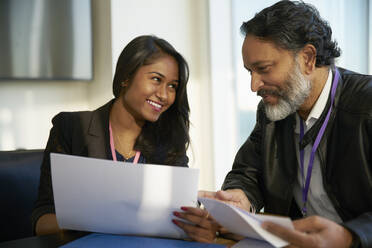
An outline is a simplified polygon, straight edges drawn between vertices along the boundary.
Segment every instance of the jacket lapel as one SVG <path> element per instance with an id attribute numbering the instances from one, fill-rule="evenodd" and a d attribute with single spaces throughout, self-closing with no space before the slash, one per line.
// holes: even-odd
<path id="1" fill-rule="evenodd" d="M 320 161 L 323 177 L 323 179 L 329 169 L 330 164 L 327 164 L 327 140 L 329 139 L 330 133 L 332 129 L 337 110 L 337 107 L 339 100 L 343 85 L 342 81 L 341 72 L 340 73 L 340 77 L 336 91 L 336 93 L 329 120 L 327 125 L 323 136 L 319 144 L 317 151 Z M 322 125 L 326 118 L 326 116 L 330 107 L 331 99 L 329 92 L 327 103 L 320 117 L 314 125 L 305 135 L 301 143 L 301 147 L 304 147 L 309 144 L 314 144 L 316 138 L 319 132 Z M 332 78 L 335 74 L 334 68 L 332 68 Z M 333 84 L 333 77 L 332 82 Z"/>
<path id="2" fill-rule="evenodd" d="M 292 114 L 280 122 L 279 120 L 276 124 L 278 130 L 275 135 L 277 136 L 276 141 L 278 144 L 278 156 L 280 160 L 280 164 L 285 166 L 281 167 L 291 184 L 295 178 L 297 174 L 298 165 L 296 151 L 298 148 L 294 141 L 294 127 L 296 123 L 295 114 Z"/>
<path id="3" fill-rule="evenodd" d="M 88 149 L 88 155 L 89 157 L 106 159 L 110 158 L 110 149 L 109 126 L 109 116 L 112 104 L 113 104 L 114 99 L 92 113 L 87 132 L 86 137 L 86 142 Z"/>
<path id="4" fill-rule="evenodd" d="M 342 90 L 343 86 L 343 81 L 341 72 L 339 68 L 338 68 L 340 75 L 339 81 L 338 84 L 336 91 L 334 102 L 327 127 L 326 127 L 324 135 L 319 145 L 318 149 L 318 153 L 320 160 L 321 164 L 322 172 L 324 176 L 322 177 L 327 179 L 330 178 L 333 164 L 331 160 L 330 164 L 327 158 L 327 153 L 328 149 L 327 148 L 328 144 L 327 139 L 329 141 L 332 130 L 333 130 L 334 122 L 337 112 L 337 108 Z M 329 109 L 330 99 L 330 95 L 329 97 L 327 107 L 326 107 L 324 112 Z M 335 75 L 335 71 L 333 67 L 332 69 L 332 74 L 334 78 Z M 332 81 L 333 83 L 333 79 L 332 77 Z M 322 113 L 322 115 L 324 114 L 326 113 Z"/>

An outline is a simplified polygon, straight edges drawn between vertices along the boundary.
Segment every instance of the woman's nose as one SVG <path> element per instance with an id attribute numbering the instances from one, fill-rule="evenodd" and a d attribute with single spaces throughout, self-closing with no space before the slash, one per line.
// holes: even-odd
<path id="1" fill-rule="evenodd" d="M 162 84 L 164 85 L 160 85 L 157 90 L 156 95 L 161 101 L 165 101 L 168 97 L 167 87 L 166 84 Z"/>

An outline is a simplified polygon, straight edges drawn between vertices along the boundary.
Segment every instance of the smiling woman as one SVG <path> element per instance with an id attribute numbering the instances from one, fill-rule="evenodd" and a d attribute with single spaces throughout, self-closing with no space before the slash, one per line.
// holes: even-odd
<path id="1" fill-rule="evenodd" d="M 185 152 L 189 144 L 189 107 L 186 86 L 188 79 L 188 65 L 182 56 L 166 41 L 153 36 L 140 36 L 131 41 L 124 49 L 119 57 L 113 82 L 113 91 L 115 98 L 95 111 L 73 112 L 62 112 L 53 118 L 53 124 L 44 156 L 41 172 L 39 194 L 32 216 L 33 226 L 37 235 L 59 232 L 60 230 L 57 224 L 55 212 L 51 179 L 50 162 L 50 152 L 138 163 L 162 164 L 174 166 L 187 166 L 189 162 Z"/>
<path id="2" fill-rule="evenodd" d="M 140 122 L 141 120 L 157 121 L 161 113 L 165 111 L 174 103 L 176 96 L 176 90 L 178 83 L 178 70 L 177 61 L 172 57 L 168 55 L 159 58 L 151 64 L 140 67 L 131 82 L 128 86 L 128 81 L 124 83 L 124 87 L 128 87 L 124 94 L 122 101 L 125 109 L 131 111 L 132 115 Z"/>

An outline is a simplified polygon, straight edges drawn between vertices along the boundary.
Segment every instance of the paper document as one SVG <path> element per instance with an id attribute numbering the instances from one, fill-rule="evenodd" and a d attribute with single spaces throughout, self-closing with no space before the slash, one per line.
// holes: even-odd
<path id="1" fill-rule="evenodd" d="M 288 245 L 287 242 L 263 229 L 260 224 L 264 221 L 270 221 L 281 225 L 293 229 L 292 221 L 287 217 L 282 217 L 266 215 L 256 214 L 250 213 L 234 206 L 222 202 L 207 198 L 199 198 L 198 200 L 204 205 L 207 210 L 217 222 L 226 228 L 233 233 L 246 237 L 259 240 L 264 240 L 268 242 L 275 247 L 282 247 Z"/>
<path id="2" fill-rule="evenodd" d="M 114 234 L 122 234 L 182 238 L 186 237 L 185 233 L 170 221 L 174 218 L 173 212 L 183 206 L 196 206 L 199 170 L 197 169 L 147 164 L 135 164 L 98 159 L 51 153 L 51 169 L 55 206 L 58 224 L 60 228 Z"/>

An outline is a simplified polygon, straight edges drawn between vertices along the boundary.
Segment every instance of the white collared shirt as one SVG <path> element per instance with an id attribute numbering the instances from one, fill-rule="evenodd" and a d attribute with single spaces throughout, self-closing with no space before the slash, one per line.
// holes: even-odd
<path id="1" fill-rule="evenodd" d="M 322 175 L 318 153 L 316 153 L 314 159 L 308 195 L 307 206 L 307 215 L 317 215 L 325 217 L 338 223 L 342 223 L 342 220 L 336 211 L 327 194 L 324 189 Z M 320 117 L 326 106 L 332 83 L 332 72 L 329 70 L 327 81 L 319 97 L 311 111 L 307 119 L 304 123 L 304 132 L 306 133 L 316 122 Z M 302 184 L 303 184 L 300 166 L 300 152 L 298 146 L 300 138 L 300 117 L 297 112 L 296 117 L 295 137 L 296 151 L 299 167 L 293 191 L 296 202 L 301 209 L 303 205 L 302 196 Z M 306 178 L 308 165 L 313 144 L 311 143 L 304 148 L 304 178 Z"/>

